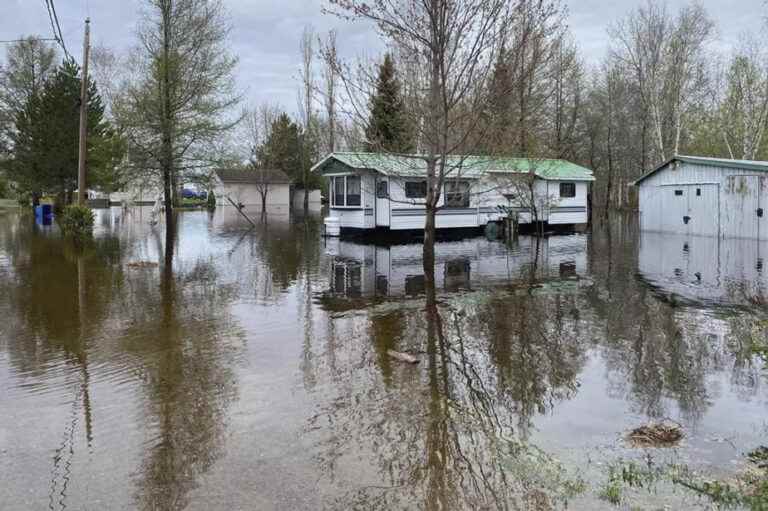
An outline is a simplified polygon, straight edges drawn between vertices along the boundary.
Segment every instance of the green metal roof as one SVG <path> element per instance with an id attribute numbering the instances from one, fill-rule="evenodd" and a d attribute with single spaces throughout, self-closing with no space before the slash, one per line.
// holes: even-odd
<path id="1" fill-rule="evenodd" d="M 548 180 L 594 181 L 593 173 L 588 169 L 564 160 L 516 158 L 503 158 L 488 156 L 469 156 L 453 155 L 448 157 L 446 163 L 450 177 L 477 178 L 490 173 L 528 173 L 533 169 L 538 177 Z M 336 152 L 328 155 L 312 168 L 312 172 L 331 173 L 339 170 L 336 164 L 340 163 L 348 168 L 372 170 L 385 175 L 412 177 L 418 177 L 426 175 L 426 162 L 421 155 L 400 155 L 381 153 L 349 152 Z"/>
<path id="2" fill-rule="evenodd" d="M 633 185 L 637 185 L 644 180 L 675 161 L 679 161 L 692 164 L 717 167 L 733 168 L 754 171 L 768 172 L 768 162 L 764 161 L 742 160 L 694 156 L 678 155 L 671 158 L 634 181 Z"/>

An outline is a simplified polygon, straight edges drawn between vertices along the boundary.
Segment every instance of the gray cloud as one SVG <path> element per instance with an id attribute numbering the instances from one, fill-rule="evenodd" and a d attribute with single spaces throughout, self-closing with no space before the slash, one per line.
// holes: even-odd
<path id="1" fill-rule="evenodd" d="M 265 101 L 276 102 L 291 111 L 295 110 L 299 58 L 298 43 L 304 26 L 310 24 L 320 34 L 333 28 L 337 29 L 342 56 L 349 58 L 362 54 L 376 54 L 384 49 L 373 26 L 360 22 L 351 24 L 330 15 L 322 14 L 323 0 L 225 0 L 232 20 L 232 51 L 240 60 L 236 79 L 248 102 L 255 103 Z M 79 61 L 82 50 L 82 28 L 84 17 L 91 16 L 93 41 L 119 51 L 127 49 L 133 44 L 135 28 L 141 0 L 55 0 L 62 28 L 69 49 Z M 569 24 L 588 64 L 597 64 L 605 53 L 608 45 L 607 26 L 639 5 L 639 1 L 621 2 L 614 0 L 570 0 L 569 5 Z M 718 34 L 715 50 L 725 54 L 735 45 L 742 31 L 758 31 L 765 13 L 764 0 L 703 0 L 703 4 L 717 24 Z M 50 35 L 51 31 L 44 2 L 36 0 L 0 0 L 2 4 L 0 20 L 0 40 L 28 34 Z M 671 12 L 685 4 L 685 0 L 668 0 L 668 6 Z"/>

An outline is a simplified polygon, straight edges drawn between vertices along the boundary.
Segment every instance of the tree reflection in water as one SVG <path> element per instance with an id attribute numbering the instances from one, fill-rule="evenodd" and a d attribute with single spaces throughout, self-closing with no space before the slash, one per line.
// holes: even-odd
<path id="1" fill-rule="evenodd" d="M 568 478 L 553 460 L 523 440 L 531 414 L 544 412 L 554 401 L 570 396 L 576 387 L 576 377 L 584 361 L 583 341 L 573 314 L 573 297 L 519 295 L 506 291 L 437 296 L 433 266 L 424 265 L 424 293 L 414 308 L 402 303 L 393 311 L 387 304 L 367 315 L 354 313 L 331 319 L 338 340 L 346 338 L 344 359 L 351 368 L 345 372 L 347 379 L 338 385 L 339 395 L 311 421 L 311 429 L 330 426 L 327 437 L 320 440 L 319 464 L 330 481 L 364 459 L 375 460 L 376 474 L 369 474 L 371 485 L 365 485 L 362 466 L 357 479 L 359 487 L 328 503 L 329 508 L 388 509 L 400 507 L 427 509 L 491 509 L 525 508 L 532 500 L 542 501 L 566 497 L 571 489 Z M 417 367 L 404 366 L 385 355 L 388 349 L 420 353 L 421 362 Z M 361 327 L 367 321 L 372 345 L 353 336 Z"/>

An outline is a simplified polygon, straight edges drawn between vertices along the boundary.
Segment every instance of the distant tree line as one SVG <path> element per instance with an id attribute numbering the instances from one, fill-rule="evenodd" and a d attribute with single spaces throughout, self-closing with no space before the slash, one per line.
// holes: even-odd
<path id="1" fill-rule="evenodd" d="M 377 24 L 388 48 L 380 59 L 342 62 L 334 30 L 323 36 L 306 27 L 299 39 L 298 108 L 293 112 L 280 105 L 254 105 L 241 111 L 232 76 L 237 62 L 228 48 L 229 25 L 220 0 L 144 0 L 136 47 L 125 55 L 94 47 L 94 81 L 89 84 L 89 186 L 110 190 L 145 183 L 161 188 L 166 204 L 178 204 L 181 184 L 192 180 L 209 187 L 213 169 L 224 166 L 281 169 L 300 187 L 315 188 L 324 184 L 308 170 L 321 156 L 336 150 L 357 150 L 427 154 L 437 183 L 451 174 L 443 154 L 493 154 L 533 158 L 566 158 L 596 171 L 593 200 L 598 211 L 631 207 L 629 182 L 676 153 L 744 159 L 768 159 L 768 58 L 765 27 L 757 34 L 743 34 L 738 45 L 724 56 L 714 50 L 715 23 L 703 7 L 693 2 L 672 13 L 660 0 L 649 0 L 608 26 L 609 51 L 598 65 L 588 66 L 570 32 L 567 12 L 559 0 L 468 0 L 427 3 L 411 12 L 400 8 L 409 2 L 398 0 L 376 9 L 363 9 L 357 0 L 328 0 L 327 12 L 367 19 Z M 0 73 L 0 192 L 12 185 L 23 196 L 56 195 L 66 202 L 73 188 L 76 169 L 76 114 L 79 71 L 75 63 L 61 61 L 53 47 L 33 38 L 9 46 Z M 430 19 L 443 20 L 442 25 L 426 23 Z"/>

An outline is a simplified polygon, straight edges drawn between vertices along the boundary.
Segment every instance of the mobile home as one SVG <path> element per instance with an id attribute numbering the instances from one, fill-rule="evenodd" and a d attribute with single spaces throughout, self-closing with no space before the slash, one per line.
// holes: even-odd
<path id="1" fill-rule="evenodd" d="M 768 206 L 768 162 L 724 159 L 687 156 L 675 156 L 643 176 L 634 183 L 639 189 L 640 224 L 643 231 L 709 236 L 768 239 L 768 219 L 763 212 Z"/>
<path id="2" fill-rule="evenodd" d="M 444 188 L 441 192 L 436 221 L 437 228 L 457 228 L 480 227 L 499 221 L 510 211 L 517 211 L 521 223 L 540 222 L 549 224 L 578 227 L 587 223 L 589 185 L 594 178 L 590 170 L 563 160 L 540 160 L 475 156 L 451 156 L 446 163 L 447 170 Z M 329 195 L 330 211 L 325 225 L 338 225 L 343 229 L 367 230 L 381 228 L 396 231 L 423 228 L 425 223 L 424 201 L 427 189 L 425 159 L 417 155 L 337 152 L 329 155 L 311 169 L 329 178 Z"/>

